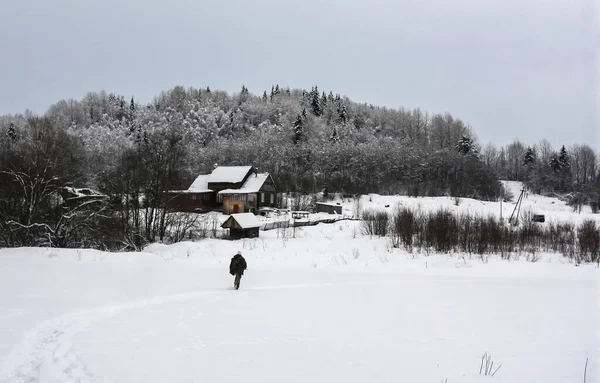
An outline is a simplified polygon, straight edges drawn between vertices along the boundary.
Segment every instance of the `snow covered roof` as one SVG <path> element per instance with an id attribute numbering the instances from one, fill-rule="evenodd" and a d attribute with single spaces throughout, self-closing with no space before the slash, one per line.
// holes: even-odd
<path id="1" fill-rule="evenodd" d="M 64 190 L 71 194 L 74 198 L 92 197 L 93 196 L 101 197 L 105 197 L 106 195 L 95 190 L 88 188 L 65 187 Z"/>
<path id="2" fill-rule="evenodd" d="M 318 202 L 315 204 L 320 205 L 328 206 L 332 206 L 336 207 L 341 206 L 339 203 L 335 204 L 337 203 L 323 202 Z"/>
<path id="3" fill-rule="evenodd" d="M 199 175 L 188 189 L 188 192 L 209 192 L 213 191 L 208 188 L 209 177 L 212 175 Z"/>
<path id="4" fill-rule="evenodd" d="M 252 166 L 220 166 L 216 168 L 211 173 L 207 182 L 214 183 L 237 183 L 243 181 L 244 178 L 252 168 Z"/>
<path id="5" fill-rule="evenodd" d="M 259 191 L 269 176 L 269 173 L 260 173 L 256 175 L 251 174 L 243 185 L 240 189 L 224 189 L 217 194 L 240 194 L 255 193 Z"/>
<path id="6" fill-rule="evenodd" d="M 261 224 L 258 218 L 252 213 L 239 213 L 237 214 L 232 214 L 228 220 L 224 222 L 222 226 L 226 224 L 229 219 L 234 219 L 239 225 L 242 229 L 244 229 L 260 227 Z"/>
<path id="7" fill-rule="evenodd" d="M 261 188 L 269 176 L 269 173 L 260 173 L 256 175 L 250 175 L 242 187 L 242 189 L 247 189 L 249 193 L 250 192 L 258 192 Z"/>

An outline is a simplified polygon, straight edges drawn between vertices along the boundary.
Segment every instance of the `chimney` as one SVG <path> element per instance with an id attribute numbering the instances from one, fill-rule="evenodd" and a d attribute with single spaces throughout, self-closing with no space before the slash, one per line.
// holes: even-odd
<path id="1" fill-rule="evenodd" d="M 258 173 L 258 169 L 257 167 L 253 167 L 253 170 L 254 172 L 256 178 Z"/>

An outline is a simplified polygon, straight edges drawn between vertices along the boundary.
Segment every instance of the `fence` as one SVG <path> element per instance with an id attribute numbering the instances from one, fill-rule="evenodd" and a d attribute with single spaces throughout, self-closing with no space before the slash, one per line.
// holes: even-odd
<path id="1" fill-rule="evenodd" d="M 265 231 L 281 228 L 297 227 L 310 226 L 315 226 L 321 223 L 331 224 L 342 220 L 355 220 L 355 218 L 343 217 L 339 217 L 335 218 L 331 218 L 312 220 L 285 220 L 265 223 L 260 226 L 260 230 Z"/>

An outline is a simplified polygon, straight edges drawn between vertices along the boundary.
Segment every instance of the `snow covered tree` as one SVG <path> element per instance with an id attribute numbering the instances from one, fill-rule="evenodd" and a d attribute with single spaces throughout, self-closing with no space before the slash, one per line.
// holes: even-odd
<path id="1" fill-rule="evenodd" d="M 455 150 L 459 153 L 463 155 L 466 155 L 471 153 L 474 147 L 472 139 L 466 136 L 462 136 L 461 138 L 455 146 Z"/>
<path id="2" fill-rule="evenodd" d="M 248 100 L 249 96 L 249 91 L 247 87 L 244 86 L 246 85 L 242 85 L 242 88 L 240 94 L 240 98 L 239 102 L 240 104 L 245 102 Z"/>
<path id="3" fill-rule="evenodd" d="M 340 101 L 337 106 L 338 120 L 341 124 L 346 124 L 348 121 L 348 115 L 347 110 L 345 104 L 341 101 Z"/>
<path id="4" fill-rule="evenodd" d="M 334 125 L 333 130 L 333 131 L 330 137 L 330 141 L 334 143 L 340 142 L 339 141 L 339 136 L 338 136 L 336 127 Z"/>
<path id="5" fill-rule="evenodd" d="M 569 156 L 566 149 L 564 145 L 563 145 L 560 150 L 559 154 L 558 159 L 561 165 L 561 168 L 565 168 L 570 166 L 570 163 Z"/>
<path id="6" fill-rule="evenodd" d="M 549 164 L 551 168 L 555 173 L 560 171 L 562 167 L 562 164 L 557 153 L 553 153 L 551 156 L 550 162 Z"/>
<path id="7" fill-rule="evenodd" d="M 17 135 L 14 123 L 12 122 L 11 122 L 8 129 L 7 134 L 8 139 L 12 142 L 16 141 L 17 139 Z"/>
<path id="8" fill-rule="evenodd" d="M 524 158 L 523 163 L 525 166 L 532 166 L 535 162 L 536 158 L 535 157 L 535 153 L 533 149 L 529 146 L 526 151 L 525 154 Z"/>
<path id="9" fill-rule="evenodd" d="M 319 96 L 319 92 L 317 86 L 316 86 L 311 90 L 310 95 L 310 102 L 311 110 L 312 114 L 318 117 L 322 115 L 323 110 L 322 109 L 320 100 Z"/>
<path id="10" fill-rule="evenodd" d="M 294 122 L 293 127 L 293 142 L 296 146 L 297 145 L 302 141 L 304 140 L 305 136 L 305 128 L 306 112 L 303 108 L 302 114 L 299 114 Z"/>

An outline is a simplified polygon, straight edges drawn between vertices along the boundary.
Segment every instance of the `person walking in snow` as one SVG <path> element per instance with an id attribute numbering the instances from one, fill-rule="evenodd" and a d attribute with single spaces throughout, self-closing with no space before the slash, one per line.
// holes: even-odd
<path id="1" fill-rule="evenodd" d="M 241 254 L 241 251 L 238 251 L 231 260 L 230 267 L 230 274 L 235 275 L 234 286 L 236 290 L 239 289 L 241 278 L 244 272 L 247 268 L 247 264 L 246 261 Z"/>

